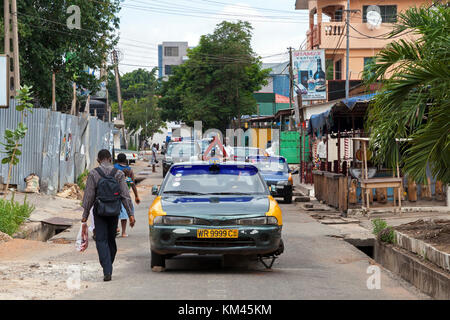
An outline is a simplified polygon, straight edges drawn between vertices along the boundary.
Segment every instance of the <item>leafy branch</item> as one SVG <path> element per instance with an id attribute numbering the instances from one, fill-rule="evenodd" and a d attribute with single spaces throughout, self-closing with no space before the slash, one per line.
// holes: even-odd
<path id="1" fill-rule="evenodd" d="M 9 186 L 11 176 L 12 168 L 19 163 L 19 156 L 23 154 L 19 148 L 23 145 L 19 143 L 25 136 L 27 132 L 28 128 L 23 122 L 26 115 L 27 117 L 27 112 L 32 112 L 33 107 L 31 94 L 32 95 L 31 86 L 27 86 L 25 85 L 19 89 L 16 99 L 16 111 L 21 112 L 21 120 L 18 124 L 15 130 L 6 129 L 4 135 L 7 143 L 1 143 L 5 150 L 0 152 L 6 155 L 1 162 L 3 164 L 9 164 L 7 180 L 5 188 L 5 193 L 4 197 L 6 198 L 7 193 Z"/>

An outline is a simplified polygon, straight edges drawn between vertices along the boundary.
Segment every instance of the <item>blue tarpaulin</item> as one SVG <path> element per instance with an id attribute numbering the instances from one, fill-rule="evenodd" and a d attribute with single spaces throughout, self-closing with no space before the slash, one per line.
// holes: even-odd
<path id="1" fill-rule="evenodd" d="M 327 127 L 329 132 L 337 130 L 334 125 L 333 120 L 333 112 L 336 112 L 336 108 L 341 109 L 344 105 L 351 111 L 355 106 L 358 102 L 366 103 L 372 100 L 374 96 L 379 93 L 373 93 L 371 94 L 361 95 L 352 97 L 348 99 L 343 99 L 337 102 L 328 110 L 319 114 L 313 115 L 309 118 L 308 134 L 311 135 L 313 134 L 320 138 L 324 132 Z M 344 125 L 344 124 L 341 119 L 341 124 Z M 341 106 L 341 108 L 338 107 Z"/>
<path id="2" fill-rule="evenodd" d="M 353 109 L 353 108 L 357 102 L 367 102 L 371 100 L 377 93 L 373 93 L 371 94 L 363 95 L 359 96 L 351 97 L 350 98 L 341 100 L 340 102 L 346 105 L 349 109 Z"/>
<path id="3" fill-rule="evenodd" d="M 316 136 L 320 138 L 326 126 L 329 126 L 329 115 L 331 110 L 330 110 L 325 111 L 325 112 L 311 116 L 309 120 L 310 124 L 308 129 L 308 133 L 310 134 L 314 132 Z"/>

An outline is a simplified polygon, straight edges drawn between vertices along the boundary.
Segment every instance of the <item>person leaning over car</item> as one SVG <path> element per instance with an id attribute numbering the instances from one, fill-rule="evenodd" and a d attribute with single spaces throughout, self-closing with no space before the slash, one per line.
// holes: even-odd
<path id="1" fill-rule="evenodd" d="M 110 281 L 112 273 L 112 265 L 114 261 L 117 250 L 116 241 L 116 231 L 120 209 L 116 217 L 109 217 L 99 216 L 94 213 L 94 218 L 96 234 L 96 245 L 99 257 L 100 263 L 103 269 L 104 277 L 104 281 Z M 97 159 L 100 168 L 105 175 L 109 175 L 113 170 L 116 170 L 114 177 L 120 185 L 120 195 L 121 201 L 129 217 L 131 228 L 135 223 L 134 214 L 132 208 L 132 203 L 128 187 L 125 179 L 125 175 L 123 171 L 115 169 L 112 163 L 112 158 L 111 154 L 108 150 L 104 149 L 99 151 Z M 82 205 L 84 209 L 82 217 L 82 232 L 87 236 L 88 229 L 86 222 L 89 216 L 91 208 L 93 207 L 96 199 L 96 193 L 97 185 L 101 177 L 99 173 L 95 169 L 90 171 L 86 184 Z"/>

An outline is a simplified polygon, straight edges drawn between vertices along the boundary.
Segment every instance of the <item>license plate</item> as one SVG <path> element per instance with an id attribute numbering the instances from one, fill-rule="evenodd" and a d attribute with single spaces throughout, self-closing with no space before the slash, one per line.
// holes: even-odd
<path id="1" fill-rule="evenodd" d="M 234 229 L 198 229 L 197 232 L 197 238 L 238 238 L 238 230 Z"/>

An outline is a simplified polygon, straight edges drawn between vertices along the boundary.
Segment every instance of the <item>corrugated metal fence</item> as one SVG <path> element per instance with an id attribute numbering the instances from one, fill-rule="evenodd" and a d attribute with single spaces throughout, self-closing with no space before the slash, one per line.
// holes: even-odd
<path id="1" fill-rule="evenodd" d="M 20 142 L 23 146 L 21 148 L 22 153 L 19 164 L 13 167 L 10 184 L 17 185 L 20 191 L 25 188 L 24 178 L 33 172 L 40 177 L 41 193 L 54 194 L 63 188 L 65 183 L 75 183 L 78 176 L 86 169 L 95 168 L 97 152 L 102 149 L 112 150 L 113 144 L 112 123 L 107 123 L 92 117 L 87 118 L 74 116 L 44 109 L 33 109 L 33 113 L 29 113 L 24 122 L 28 128 L 27 136 Z M 15 129 L 20 120 L 20 113 L 16 111 L 13 102 L 8 109 L 0 109 L 0 142 L 5 143 L 4 134 L 5 129 Z M 8 172 L 8 165 L 0 165 L 0 176 L 1 182 L 6 183 Z M 0 151 L 4 148 L 0 146 Z"/>

